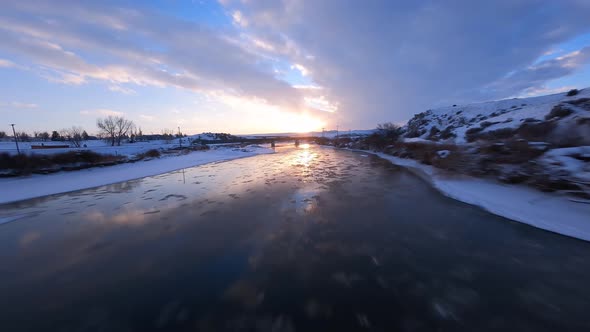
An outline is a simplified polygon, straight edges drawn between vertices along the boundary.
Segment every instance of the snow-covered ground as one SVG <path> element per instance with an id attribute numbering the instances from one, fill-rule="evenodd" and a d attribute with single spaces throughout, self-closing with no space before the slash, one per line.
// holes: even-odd
<path id="1" fill-rule="evenodd" d="M 546 230 L 584 240 L 590 241 L 590 204 L 581 203 L 570 197 L 542 192 L 524 186 L 503 184 L 489 180 L 475 178 L 467 176 L 451 175 L 434 167 L 422 164 L 415 160 L 399 158 L 382 153 L 373 153 L 384 159 L 388 160 L 397 165 L 405 167 L 430 183 L 443 194 L 454 199 L 470 204 L 478 206 L 494 214 Z M 366 153 L 374 152 L 360 150 Z"/>
<path id="2" fill-rule="evenodd" d="M 260 146 L 252 145 L 245 148 L 225 147 L 218 147 L 214 149 L 203 151 L 196 151 L 183 155 L 165 156 L 165 157 L 131 163 L 127 163 L 108 167 L 86 169 L 77 171 L 63 172 L 46 175 L 35 175 L 27 177 L 8 178 L 0 179 L 0 204 L 38 197 L 90 188 L 159 174 L 213 162 L 223 161 L 269 153 L 273 153 L 272 149 Z"/>
<path id="3" fill-rule="evenodd" d="M 78 148 L 73 147 L 67 148 L 37 149 L 31 149 L 31 145 L 39 145 L 44 144 L 45 146 L 58 145 L 72 145 L 68 142 L 54 142 L 50 141 L 46 142 L 19 142 L 19 147 L 22 153 L 33 154 L 53 154 L 74 151 L 89 150 L 97 153 L 104 154 L 131 156 L 153 149 L 164 150 L 179 146 L 179 140 L 175 139 L 170 141 L 159 140 L 131 143 L 125 143 L 120 146 L 112 146 L 102 140 L 90 140 L 81 142 L 82 147 Z M 16 154 L 17 152 L 14 141 L 4 140 L 0 142 L 0 153 L 5 153 Z M 187 138 L 183 138 L 183 145 L 189 144 Z"/>
<path id="4" fill-rule="evenodd" d="M 415 116 L 405 128 L 415 127 L 419 137 L 425 138 L 429 136 L 432 126 L 441 131 L 447 129 L 457 136 L 451 140 L 460 144 L 467 142 L 465 134 L 469 129 L 481 127 L 483 133 L 504 128 L 516 129 L 527 121 L 543 121 L 556 105 L 565 103 L 567 108 L 572 110 L 573 114 L 565 119 L 578 121 L 582 118 L 590 118 L 590 112 L 578 106 L 569 104 L 568 102 L 590 97 L 590 88 L 580 90 L 575 96 L 568 96 L 564 93 L 526 98 L 517 98 L 464 105 L 456 105 L 429 110 Z"/>

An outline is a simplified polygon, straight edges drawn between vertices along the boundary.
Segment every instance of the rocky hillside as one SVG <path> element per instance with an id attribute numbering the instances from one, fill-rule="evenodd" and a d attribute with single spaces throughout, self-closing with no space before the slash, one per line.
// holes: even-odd
<path id="1" fill-rule="evenodd" d="M 426 111 L 416 115 L 398 131 L 389 131 L 395 135 L 388 139 L 386 130 L 360 141 L 349 143 L 353 147 L 383 151 L 398 157 L 415 159 L 423 163 L 456 173 L 492 178 L 508 183 L 521 183 L 533 186 L 544 191 L 556 191 L 578 197 L 590 205 L 590 88 L 534 98 L 512 99 L 468 105 L 455 105 Z"/>
<path id="2" fill-rule="evenodd" d="M 573 146 L 590 145 L 590 87 L 579 91 L 575 90 L 565 93 L 529 98 L 520 98 L 466 105 L 455 105 L 431 110 L 415 115 L 404 128 L 406 139 L 418 138 L 435 141 L 445 141 L 451 143 L 461 144 L 479 141 L 494 141 L 512 138 L 530 141 L 541 141 L 558 146 Z"/>

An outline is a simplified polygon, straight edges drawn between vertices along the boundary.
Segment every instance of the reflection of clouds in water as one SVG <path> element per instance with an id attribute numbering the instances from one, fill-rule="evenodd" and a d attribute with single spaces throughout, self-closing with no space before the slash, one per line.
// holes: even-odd
<path id="1" fill-rule="evenodd" d="M 106 223 L 127 225 L 136 226 L 140 226 L 145 224 L 150 218 L 150 213 L 158 210 L 149 209 L 151 210 L 144 209 L 135 209 L 131 210 L 127 210 L 110 215 L 101 211 L 95 210 L 88 213 L 82 217 L 87 221 L 97 223 Z"/>
<path id="2" fill-rule="evenodd" d="M 298 189 L 294 192 L 289 201 L 290 204 L 294 204 L 294 207 L 297 214 L 309 214 L 315 212 L 318 207 L 318 200 L 319 194 L 323 191 L 322 187 L 315 186 L 311 187 L 305 187 Z"/>
<path id="3" fill-rule="evenodd" d="M 31 231 L 26 233 L 21 237 L 19 242 L 22 249 L 26 248 L 35 241 L 39 239 L 41 237 L 41 233 L 37 231 Z"/>
<path id="4" fill-rule="evenodd" d="M 141 185 L 142 179 L 137 179 L 139 180 L 134 180 L 123 182 L 116 183 L 108 185 L 105 186 L 104 190 L 106 193 L 115 192 L 121 193 L 122 192 L 129 192 L 138 187 Z"/>
<path id="5" fill-rule="evenodd" d="M 252 309 L 259 305 L 264 299 L 265 293 L 257 288 L 256 285 L 248 280 L 240 279 L 235 282 L 227 288 L 224 294 L 224 298 L 230 301 L 238 304 L 246 308 Z"/>

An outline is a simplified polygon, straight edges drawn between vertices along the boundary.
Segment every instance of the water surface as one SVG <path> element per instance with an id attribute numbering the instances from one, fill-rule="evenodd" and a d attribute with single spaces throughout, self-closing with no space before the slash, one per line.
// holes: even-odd
<path id="1" fill-rule="evenodd" d="M 18 219 L 0 226 L 0 331 L 453 331 L 590 331 L 590 244 L 516 223 L 442 196 L 407 171 L 373 156 L 312 146 L 307 148 L 279 148 L 279 153 L 208 165 L 103 187 L 0 206 L 0 217 Z"/>

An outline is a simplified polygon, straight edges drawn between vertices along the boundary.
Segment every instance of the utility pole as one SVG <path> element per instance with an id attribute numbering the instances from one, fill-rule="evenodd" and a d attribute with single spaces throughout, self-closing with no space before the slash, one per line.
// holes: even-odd
<path id="1" fill-rule="evenodd" d="M 180 129 L 180 126 L 178 126 L 179 143 L 180 148 L 182 148 L 182 137 Z"/>
<path id="2" fill-rule="evenodd" d="M 14 129 L 15 124 L 11 124 L 13 132 L 14 137 L 17 150 L 17 152 L 20 156 L 20 151 L 18 143 L 18 139 L 15 131 L 15 127 Z"/>

